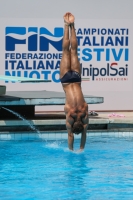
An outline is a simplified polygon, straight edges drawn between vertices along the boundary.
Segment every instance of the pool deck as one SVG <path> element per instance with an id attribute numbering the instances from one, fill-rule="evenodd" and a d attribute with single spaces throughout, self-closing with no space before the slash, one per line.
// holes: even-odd
<path id="1" fill-rule="evenodd" d="M 112 112 L 111 111 L 105 112 L 96 111 L 96 113 L 99 115 L 95 116 L 89 115 L 89 130 L 96 131 L 133 131 L 133 112 L 129 111 L 123 112 L 118 111 Z M 41 112 L 40 114 L 44 116 L 45 121 L 42 122 L 47 124 L 50 123 L 50 125 L 53 121 L 53 124 L 61 124 L 61 123 L 65 124 L 65 116 L 64 112 Z M 109 117 L 113 113 L 115 113 L 116 116 Z M 37 116 L 39 116 L 39 113 L 38 111 Z M 46 118 L 50 118 L 48 119 L 46 120 Z M 54 118 L 54 120 L 51 119 Z"/>
<path id="2" fill-rule="evenodd" d="M 113 132 L 117 131 L 122 132 L 133 132 L 133 112 L 97 112 L 99 116 L 90 116 L 89 114 L 89 124 L 88 131 L 99 132 Z M 28 122 L 32 125 L 36 127 L 39 131 L 46 132 L 55 131 L 59 132 L 66 131 L 65 120 L 65 116 L 64 112 L 47 112 L 43 111 L 45 112 L 36 112 L 34 119 L 28 119 Z M 0 132 L 9 131 L 23 131 L 31 131 L 28 124 L 23 120 L 13 119 L 11 120 L 0 120 Z M 126 117 L 119 117 L 121 116 L 115 117 L 109 117 L 110 113 L 111 114 L 114 113 L 118 115 L 123 115 Z"/>
<path id="3" fill-rule="evenodd" d="M 40 112 L 35 112 L 35 106 L 48 105 L 65 105 L 65 94 L 61 92 L 53 92 L 44 90 L 46 91 L 23 91 L 8 92 L 4 95 L 0 96 L 0 133 L 6 131 L 10 132 L 23 131 L 21 132 L 28 131 L 32 131 L 29 124 L 36 127 L 40 131 L 46 132 L 55 131 L 61 132 L 66 130 L 65 117 L 65 113 L 56 111 L 54 112 L 48 112 L 44 111 L 39 113 Z M 89 122 L 88 131 L 99 132 L 118 131 L 122 131 L 133 132 L 133 112 L 118 112 L 120 111 L 112 112 L 102 112 L 98 111 L 98 116 L 89 115 Z M 85 95 L 85 99 L 88 104 L 95 104 L 104 102 L 104 98 L 100 97 Z M 6 108 L 12 110 L 22 115 L 27 121 L 23 120 L 17 116 L 14 115 L 8 111 L 3 108 Z M 117 114 L 117 116 L 108 117 L 113 113 Z M 122 117 L 123 114 L 126 117 Z"/>

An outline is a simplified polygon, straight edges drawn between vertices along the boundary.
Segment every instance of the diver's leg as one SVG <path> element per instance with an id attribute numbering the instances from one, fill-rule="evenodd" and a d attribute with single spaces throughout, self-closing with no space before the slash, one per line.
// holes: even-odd
<path id="1" fill-rule="evenodd" d="M 69 71 L 71 70 L 70 61 L 71 57 L 70 56 L 70 46 L 69 31 L 69 23 L 68 18 L 69 14 L 67 12 L 64 16 L 65 25 L 64 29 L 63 44 L 62 49 L 63 47 L 63 53 L 60 65 L 60 77 L 61 79 L 64 75 L 65 74 Z"/>
<path id="2" fill-rule="evenodd" d="M 71 29 L 71 35 L 70 39 L 71 47 L 71 70 L 76 71 L 81 75 L 81 71 L 80 64 L 78 58 L 77 49 L 78 45 L 75 31 L 74 24 L 73 22 L 71 25 L 70 31 Z"/>

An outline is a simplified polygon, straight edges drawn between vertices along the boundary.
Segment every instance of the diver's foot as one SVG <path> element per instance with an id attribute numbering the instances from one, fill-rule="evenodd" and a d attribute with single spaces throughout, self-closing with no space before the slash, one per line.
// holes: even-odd
<path id="1" fill-rule="evenodd" d="M 63 16 L 65 25 L 70 26 L 71 23 L 69 21 L 69 12 L 68 12 Z"/>
<path id="2" fill-rule="evenodd" d="M 75 18 L 70 12 L 69 15 L 70 28 L 74 28 L 74 22 Z"/>
<path id="3" fill-rule="evenodd" d="M 75 17 L 70 13 L 69 14 L 69 22 L 72 24 L 74 24 Z"/>
<path id="4" fill-rule="evenodd" d="M 64 16 L 63 18 L 64 18 L 65 25 L 72 26 L 74 26 L 74 22 L 75 18 L 74 17 L 71 13 L 67 12 Z"/>

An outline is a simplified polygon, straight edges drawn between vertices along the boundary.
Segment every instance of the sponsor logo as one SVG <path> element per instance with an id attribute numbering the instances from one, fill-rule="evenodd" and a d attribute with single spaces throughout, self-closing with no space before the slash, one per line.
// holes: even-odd
<path id="1" fill-rule="evenodd" d="M 29 28 L 23 27 L 6 27 L 5 30 L 6 35 L 5 42 L 5 50 L 8 51 L 15 51 L 16 44 L 17 45 L 27 45 L 27 50 L 30 51 L 38 51 L 36 50 L 43 51 L 49 51 L 49 44 L 50 44 L 58 51 L 62 51 L 62 42 L 63 32 L 63 28 L 57 27 L 54 28 L 54 34 L 44 27 L 39 28 L 37 27 L 27 27 Z M 39 45 L 39 49 L 38 47 Z"/>
<path id="2" fill-rule="evenodd" d="M 123 77 L 121 76 L 126 77 L 128 76 L 128 66 L 126 63 L 125 67 L 118 67 L 118 63 L 114 62 L 110 64 L 108 62 L 106 67 L 97 68 L 99 67 L 94 67 L 91 65 L 90 64 L 89 68 L 82 68 L 83 77 L 84 76 L 90 76 L 92 79 L 93 82 L 98 76 L 103 77 L 118 77 L 116 76 Z"/>

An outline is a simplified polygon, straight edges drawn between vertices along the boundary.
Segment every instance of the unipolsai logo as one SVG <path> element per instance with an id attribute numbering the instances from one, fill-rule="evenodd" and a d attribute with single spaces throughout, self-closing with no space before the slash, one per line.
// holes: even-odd
<path id="1" fill-rule="evenodd" d="M 62 45 L 63 33 L 64 29 L 61 27 L 55 27 L 53 33 L 46 28 L 44 27 L 39 27 L 41 28 L 35 27 L 27 27 L 29 28 L 23 27 L 6 27 L 5 30 L 5 50 L 8 51 L 15 51 L 17 45 L 26 45 L 27 50 L 30 51 L 49 51 L 49 45 L 51 45 L 58 51 L 62 51 Z"/>

